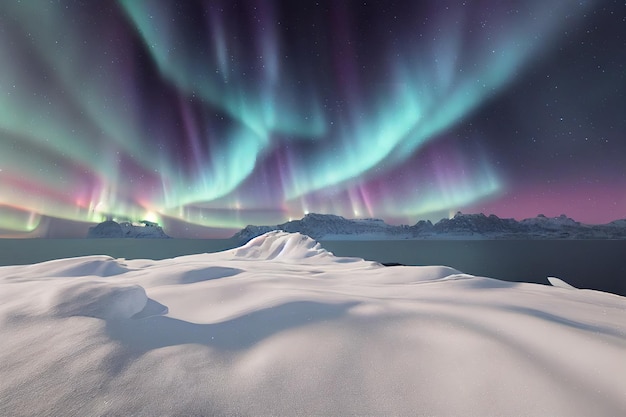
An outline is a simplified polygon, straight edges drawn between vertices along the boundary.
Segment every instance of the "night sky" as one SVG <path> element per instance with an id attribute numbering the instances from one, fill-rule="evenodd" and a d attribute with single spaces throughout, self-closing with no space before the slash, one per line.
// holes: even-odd
<path id="1" fill-rule="evenodd" d="M 220 237 L 248 224 L 277 224 L 310 212 L 383 219 L 392 224 L 412 224 L 421 219 L 438 220 L 458 211 L 521 218 L 564 214 L 586 223 L 603 223 L 626 217 L 626 2 L 621 1 L 530 0 L 404 1 L 136 0 L 3 0 L 0 4 L 0 236 L 84 236 L 87 226 L 111 216 L 119 220 L 153 220 L 175 237 Z"/>

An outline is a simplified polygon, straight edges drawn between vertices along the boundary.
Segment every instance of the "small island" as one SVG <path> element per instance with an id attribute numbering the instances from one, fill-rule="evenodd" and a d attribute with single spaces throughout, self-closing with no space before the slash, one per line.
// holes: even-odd
<path id="1" fill-rule="evenodd" d="M 111 219 L 107 220 L 95 226 L 89 228 L 87 238 L 135 238 L 166 239 L 170 238 L 157 223 L 151 222 L 146 220 L 142 220 L 136 223 L 127 221 L 119 223 Z"/>

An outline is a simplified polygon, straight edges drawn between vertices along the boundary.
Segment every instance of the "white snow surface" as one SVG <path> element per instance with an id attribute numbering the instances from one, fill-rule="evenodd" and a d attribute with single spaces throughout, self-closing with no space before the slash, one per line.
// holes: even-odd
<path id="1" fill-rule="evenodd" d="M 213 254 L 200 254 L 159 261 L 114 259 L 106 256 L 90 256 L 0 269 L 0 416 L 144 416 L 221 415 L 338 416 L 613 416 L 626 415 L 626 299 L 612 294 L 534 284 L 514 283 L 468 275 L 444 266 L 389 267 L 355 258 L 337 258 L 304 235 L 273 232 L 257 237 L 241 248 Z"/>
<path id="2" fill-rule="evenodd" d="M 568 289 L 575 289 L 577 288 L 568 283 L 558 278 L 554 277 L 547 277 L 548 280 L 551 285 L 557 287 Z"/>

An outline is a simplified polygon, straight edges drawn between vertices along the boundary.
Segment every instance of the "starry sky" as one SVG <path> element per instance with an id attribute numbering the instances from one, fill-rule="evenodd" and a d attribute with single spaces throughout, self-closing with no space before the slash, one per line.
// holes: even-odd
<path id="1" fill-rule="evenodd" d="M 222 237 L 248 224 L 277 224 L 312 212 L 337 214 L 349 218 L 376 217 L 393 224 L 412 224 L 421 219 L 439 220 L 458 211 L 521 218 L 564 214 L 586 223 L 603 223 L 626 217 L 626 3 L 622 0 L 455 0 L 404 1 L 384 0 L 282 0 L 110 0 L 3 0 L 0 4 L 0 237 L 83 237 L 87 227 L 110 216 L 118 220 L 149 220 L 158 222 L 174 237 Z"/>

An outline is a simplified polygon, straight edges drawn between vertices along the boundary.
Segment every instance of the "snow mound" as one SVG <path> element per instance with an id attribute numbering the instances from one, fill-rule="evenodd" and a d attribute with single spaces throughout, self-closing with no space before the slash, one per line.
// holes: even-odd
<path id="1" fill-rule="evenodd" d="M 147 278 L 151 285 L 173 285 L 192 284 L 236 276 L 244 271 L 243 269 L 219 266 L 208 266 L 193 264 L 186 266 L 184 264 L 178 267 L 177 273 L 172 275 L 152 274 Z M 179 262 L 184 262 L 185 257 L 180 257 L 175 260 Z"/>
<path id="2" fill-rule="evenodd" d="M 575 289 L 577 288 L 560 279 L 555 277 L 548 277 L 547 279 L 552 286 L 567 289 Z"/>
<path id="3" fill-rule="evenodd" d="M 323 249 L 319 243 L 307 236 L 299 233 L 289 233 L 282 231 L 272 231 L 254 238 L 242 247 L 235 249 L 235 257 L 239 258 L 259 260 L 283 260 L 285 261 L 294 260 L 334 258 L 333 254 Z"/>
<path id="4" fill-rule="evenodd" d="M 453 268 L 445 266 L 434 265 L 430 266 L 396 266 L 389 268 L 392 273 L 386 274 L 382 274 L 375 270 L 370 273 L 362 273 L 358 275 L 357 279 L 359 283 L 374 283 L 378 285 L 405 285 L 440 282 L 449 279 L 459 279 L 463 274 L 459 271 Z M 475 278 L 476 277 L 467 274 L 467 277 Z"/>
<path id="5" fill-rule="evenodd" d="M 123 274 L 129 271 L 129 269 L 110 256 L 100 255 L 89 256 L 56 260 L 44 262 L 30 266 L 28 272 L 29 278 L 42 277 L 74 277 L 89 276 L 108 277 Z"/>
<path id="6" fill-rule="evenodd" d="M 63 317 L 82 316 L 106 319 L 127 319 L 143 310 L 147 303 L 148 299 L 144 288 L 138 285 L 121 285 L 92 280 L 80 280 L 61 285 L 51 296 L 49 309 L 54 317 Z"/>

